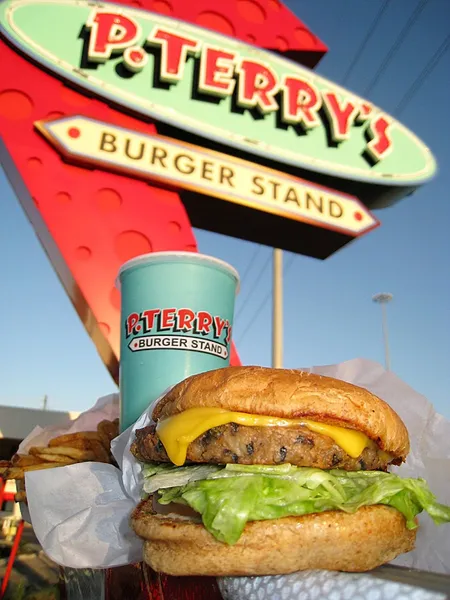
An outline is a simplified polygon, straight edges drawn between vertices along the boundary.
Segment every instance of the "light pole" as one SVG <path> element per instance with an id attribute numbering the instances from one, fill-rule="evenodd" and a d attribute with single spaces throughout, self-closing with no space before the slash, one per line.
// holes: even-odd
<path id="1" fill-rule="evenodd" d="M 372 297 L 373 301 L 381 305 L 382 315 L 382 326 L 384 343 L 385 351 L 385 362 L 386 370 L 390 372 L 390 361 L 389 342 L 388 333 L 387 318 L 386 307 L 387 303 L 393 299 L 393 295 L 390 293 L 379 293 Z"/>

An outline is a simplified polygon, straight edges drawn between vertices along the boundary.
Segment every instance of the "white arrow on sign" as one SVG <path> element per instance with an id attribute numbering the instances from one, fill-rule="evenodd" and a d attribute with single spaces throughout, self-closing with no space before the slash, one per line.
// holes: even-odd
<path id="1" fill-rule="evenodd" d="M 241 159 L 160 136 L 141 133 L 81 116 L 75 116 L 46 121 L 39 121 L 35 125 L 66 159 L 89 166 L 95 165 L 104 169 L 154 181 L 196 192 L 323 228 L 340 232 L 353 237 L 358 237 L 377 227 L 380 223 L 369 210 L 356 198 Z"/>

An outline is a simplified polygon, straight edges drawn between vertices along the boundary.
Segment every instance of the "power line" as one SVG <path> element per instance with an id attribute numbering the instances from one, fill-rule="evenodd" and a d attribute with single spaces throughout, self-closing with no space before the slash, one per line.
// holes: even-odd
<path id="1" fill-rule="evenodd" d="M 380 78 L 391 62 L 404 42 L 409 32 L 426 6 L 429 0 L 420 0 L 419 4 L 418 4 L 393 44 L 370 82 L 366 88 L 363 95 L 367 97 L 378 82 Z"/>
<path id="2" fill-rule="evenodd" d="M 448 35 L 419 74 L 405 93 L 398 104 L 394 112 L 396 116 L 400 115 L 411 101 L 420 89 L 439 63 L 442 58 L 450 47 L 450 35 Z"/>
<path id="3" fill-rule="evenodd" d="M 366 47 L 376 30 L 382 18 L 388 7 L 391 0 L 384 0 L 384 1 L 367 32 L 367 33 L 355 55 L 353 60 L 344 76 L 343 83 L 347 81 Z M 249 321 L 242 335 L 243 338 L 263 309 L 272 294 L 270 288 L 263 298 L 258 308 Z M 235 324 L 245 310 L 248 301 L 256 289 L 253 285 L 249 292 L 241 302 L 241 306 L 234 319 Z M 270 262 L 271 256 L 269 256 L 263 266 L 259 273 L 255 283 L 259 281 Z M 289 261 L 286 264 L 285 273 L 287 273 L 293 262 L 294 256 L 291 256 Z M 421 0 L 421 2 L 426 2 L 429 0 Z"/>
<path id="4" fill-rule="evenodd" d="M 263 274 L 270 262 L 271 258 L 271 254 L 269 254 L 268 258 L 263 264 L 262 268 L 260 270 L 256 279 L 251 287 L 250 286 L 249 293 L 242 299 L 240 308 L 237 312 L 234 321 L 235 319 L 235 323 L 239 317 L 245 309 L 248 301 L 251 296 L 254 292 L 257 285 L 262 277 Z"/>
<path id="5" fill-rule="evenodd" d="M 378 11 L 370 27 L 359 48 L 355 52 L 353 60 L 350 65 L 345 74 L 343 80 L 343 84 L 346 84 L 351 74 L 366 48 L 369 42 L 373 36 L 384 14 L 388 7 L 390 0 L 384 0 L 383 4 Z"/>
<path id="6" fill-rule="evenodd" d="M 413 12 L 383 61 L 364 93 L 365 97 L 373 89 L 403 43 L 406 36 L 423 11 L 429 0 L 421 0 Z M 398 114 L 403 111 L 424 83 L 426 78 L 430 75 L 442 58 L 450 46 L 450 34 L 434 54 L 427 64 L 408 89 L 400 101 L 394 113 Z M 359 59 L 361 54 L 365 49 L 389 4 L 390 0 L 385 0 L 383 4 L 375 17 L 371 28 L 370 28 L 347 71 L 343 79 L 343 84 L 347 81 Z M 240 338 L 242 340 L 256 320 L 271 297 L 271 290 L 269 289 L 241 335 Z M 295 255 L 292 255 L 286 264 L 285 275 L 294 262 Z M 259 280 L 270 260 L 270 255 L 257 280 Z M 250 297 L 255 288 L 253 288 L 248 296 Z"/>
<path id="7" fill-rule="evenodd" d="M 295 259 L 295 254 L 292 254 L 287 262 L 286 261 L 285 271 L 284 275 L 286 275 L 293 263 Z"/>
<path id="8" fill-rule="evenodd" d="M 263 298 L 261 302 L 253 316 L 249 321 L 246 327 L 240 337 L 241 341 L 245 336 L 245 335 L 254 323 L 261 312 L 270 298 L 272 293 L 270 288 Z M 289 259 L 286 263 L 284 271 L 284 275 L 287 274 L 295 259 L 295 255 L 291 255 Z"/>
<path id="9" fill-rule="evenodd" d="M 262 248 L 262 247 L 259 243 L 252 255 L 245 271 L 242 277 L 241 276 L 241 281 L 245 281 L 250 271 L 257 256 L 260 252 Z"/>
<path id="10" fill-rule="evenodd" d="M 249 321 L 246 328 L 245 328 L 243 333 L 241 334 L 240 339 L 241 340 L 243 339 L 248 331 L 254 323 L 256 319 L 259 315 L 267 302 L 269 299 L 272 293 L 271 288 L 263 298 L 256 312 L 252 318 Z M 238 345 L 241 343 L 237 341 Z"/>

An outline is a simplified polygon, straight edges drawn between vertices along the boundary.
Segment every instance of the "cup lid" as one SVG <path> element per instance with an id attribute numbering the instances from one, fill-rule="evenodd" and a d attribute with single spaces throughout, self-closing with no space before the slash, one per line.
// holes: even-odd
<path id="1" fill-rule="evenodd" d="M 127 270 L 134 267 L 145 264 L 149 264 L 153 262 L 164 262 L 164 258 L 168 260 L 176 258 L 183 258 L 200 262 L 210 263 L 219 267 L 223 270 L 229 272 L 235 279 L 237 283 L 236 290 L 236 294 L 238 294 L 240 290 L 240 277 L 238 271 L 228 263 L 215 257 L 194 252 L 178 251 L 164 251 L 160 252 L 153 252 L 137 256 L 123 263 L 119 269 L 118 275 L 116 279 L 116 287 L 120 290 L 120 276 Z"/>

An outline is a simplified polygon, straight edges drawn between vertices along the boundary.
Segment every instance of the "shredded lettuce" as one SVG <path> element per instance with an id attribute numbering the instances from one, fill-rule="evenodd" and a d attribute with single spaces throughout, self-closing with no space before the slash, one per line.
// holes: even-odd
<path id="1" fill-rule="evenodd" d="M 143 470 L 145 493 L 159 492 L 159 502 L 163 504 L 174 502 L 188 505 L 202 516 L 203 525 L 217 539 L 230 545 L 237 542 L 247 522 L 318 513 L 330 510 L 341 510 L 352 514 L 363 506 L 369 506 L 379 504 L 393 507 L 403 514 L 408 528 L 413 529 L 417 527 L 416 516 L 423 511 L 427 512 L 436 524 L 450 522 L 450 507 L 439 504 L 423 479 L 403 479 L 393 474 L 375 471 L 363 471 L 353 472 L 296 467 L 286 463 L 281 465 L 200 465 L 177 467 L 170 465 L 146 465 Z"/>
<path id="2" fill-rule="evenodd" d="M 178 467 L 174 465 L 163 466 L 161 465 L 150 464 L 144 466 L 143 471 L 144 480 L 143 491 L 149 494 L 153 493 L 160 489 L 184 486 L 191 482 L 205 479 L 210 475 L 221 469 L 223 467 L 212 465 L 204 464 L 196 466 Z"/>

